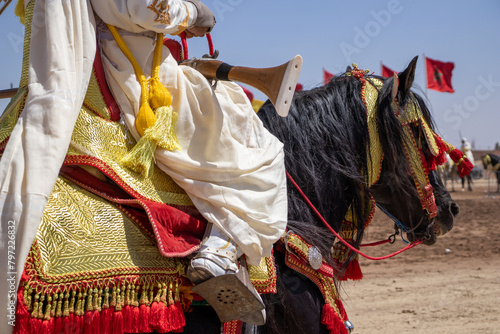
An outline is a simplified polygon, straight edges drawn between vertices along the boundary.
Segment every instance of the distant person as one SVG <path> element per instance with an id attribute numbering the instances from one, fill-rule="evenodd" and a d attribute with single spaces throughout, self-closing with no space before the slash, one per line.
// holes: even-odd
<path id="1" fill-rule="evenodd" d="M 474 159 L 472 151 L 472 148 L 470 144 L 467 140 L 466 138 L 462 138 L 462 144 L 461 149 L 469 161 L 473 164 L 474 164 Z M 462 182 L 462 191 L 464 191 L 465 184 L 465 180 L 467 177 L 468 190 L 470 191 L 474 190 L 472 188 L 472 179 L 471 174 L 473 173 L 469 173 L 468 175 L 461 178 Z"/>

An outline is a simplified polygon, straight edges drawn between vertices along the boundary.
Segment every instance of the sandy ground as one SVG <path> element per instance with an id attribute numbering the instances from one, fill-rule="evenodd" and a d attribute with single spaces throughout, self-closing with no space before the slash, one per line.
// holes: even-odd
<path id="1" fill-rule="evenodd" d="M 452 197 L 460 207 L 460 215 L 456 218 L 454 228 L 447 235 L 440 237 L 435 245 L 429 247 L 421 245 L 387 260 L 380 261 L 360 260 L 364 276 L 362 281 L 343 283 L 341 295 L 349 317 L 356 329 L 352 332 L 357 334 L 398 333 L 437 333 L 441 334 L 472 333 L 500 333 L 500 229 L 500 194 L 489 194 L 487 180 L 475 180 L 474 190 L 462 192 L 459 185 L 455 183 L 456 192 L 451 192 Z M 365 242 L 383 239 L 391 233 L 392 223 L 383 214 L 378 214 L 367 231 Z M 374 256 L 383 256 L 405 246 L 399 239 L 394 245 L 387 245 L 362 249 L 368 254 Z"/>

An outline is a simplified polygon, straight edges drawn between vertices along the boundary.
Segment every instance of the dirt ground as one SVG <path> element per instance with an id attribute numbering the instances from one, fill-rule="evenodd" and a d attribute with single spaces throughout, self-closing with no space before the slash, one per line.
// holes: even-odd
<path id="1" fill-rule="evenodd" d="M 460 207 L 460 213 L 456 218 L 453 230 L 444 236 L 440 237 L 434 246 L 426 246 L 420 245 L 390 259 L 381 261 L 359 260 L 364 276 L 362 281 L 343 283 L 341 294 L 348 315 L 355 328 L 353 333 L 360 334 L 395 333 L 437 333 L 441 334 L 484 333 L 500 333 L 500 231 L 498 227 L 500 220 L 500 193 L 489 194 L 487 179 L 475 180 L 473 192 L 461 192 L 461 185 L 455 184 L 456 192 L 450 192 L 453 198 Z M 378 214 L 367 231 L 365 242 L 383 239 L 391 233 L 392 223 L 382 214 Z M 374 256 L 384 256 L 405 246 L 399 239 L 394 245 L 387 245 L 362 249 L 368 254 Z M 491 184 L 492 191 L 496 191 L 496 184 Z"/>

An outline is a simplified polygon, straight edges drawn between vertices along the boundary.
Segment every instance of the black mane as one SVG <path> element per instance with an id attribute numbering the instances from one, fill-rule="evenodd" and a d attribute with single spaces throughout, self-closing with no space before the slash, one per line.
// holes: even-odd
<path id="1" fill-rule="evenodd" d="M 367 178 L 367 147 L 369 140 L 367 126 L 366 109 L 361 96 L 362 84 L 359 79 L 344 74 L 333 78 L 328 84 L 308 91 L 296 92 L 289 114 L 286 118 L 278 117 L 269 100 L 264 104 L 258 114 L 268 130 L 284 143 L 286 169 L 330 225 L 337 231 L 349 207 L 354 211 L 356 217 L 367 217 L 369 206 L 368 198 L 362 194 L 369 194 Z M 391 106 L 393 78 L 388 79 L 374 76 L 367 76 L 368 81 L 374 78 L 384 81 L 384 86 L 379 90 L 377 123 L 384 154 L 384 173 L 390 173 L 392 185 L 406 190 L 409 196 L 416 196 L 415 186 L 408 183 L 408 163 L 404 158 L 403 143 L 406 139 L 403 134 L 402 127 Z M 289 210 L 289 220 L 288 227 L 301 235 L 309 242 L 319 247 L 325 255 L 329 254 L 334 238 L 289 182 L 288 184 Z M 423 100 L 414 93 L 404 96 L 398 95 L 399 104 L 416 103 L 430 124 L 432 120 Z M 364 219 L 358 219 L 356 229 L 355 247 L 361 243 L 364 229 Z"/>

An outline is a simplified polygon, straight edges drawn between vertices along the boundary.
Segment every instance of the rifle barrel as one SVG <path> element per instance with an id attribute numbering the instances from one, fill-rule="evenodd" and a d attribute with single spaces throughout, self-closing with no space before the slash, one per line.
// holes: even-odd
<path id="1" fill-rule="evenodd" d="M 11 98 L 17 93 L 18 89 L 19 88 L 12 88 L 10 89 L 0 90 L 0 99 L 9 98 Z"/>

